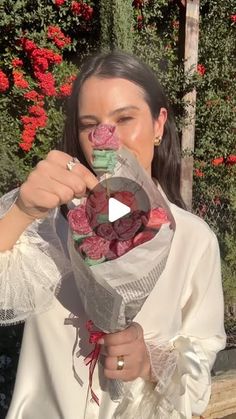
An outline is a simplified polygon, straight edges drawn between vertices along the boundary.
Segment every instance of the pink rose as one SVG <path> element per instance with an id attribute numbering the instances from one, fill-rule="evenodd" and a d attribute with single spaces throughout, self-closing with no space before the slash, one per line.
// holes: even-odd
<path id="1" fill-rule="evenodd" d="M 78 249 L 82 255 L 91 259 L 97 260 L 100 259 L 105 256 L 109 249 L 109 245 L 110 243 L 109 241 L 97 236 L 92 236 L 94 237 L 89 237 L 85 238 L 82 244 L 78 246 Z"/>
<path id="2" fill-rule="evenodd" d="M 159 207 L 160 208 L 155 208 L 149 211 L 151 212 L 148 213 L 148 217 L 144 216 L 142 217 L 143 223 L 144 223 L 146 227 L 153 228 L 160 228 L 162 224 L 165 224 L 170 222 L 170 220 L 168 218 L 167 212 L 163 208 Z"/>
<path id="3" fill-rule="evenodd" d="M 110 245 L 110 247 L 108 253 L 106 254 L 106 258 L 109 260 L 115 259 L 123 255 L 133 248 L 133 244 L 131 239 L 129 240 L 125 240 L 121 241 L 117 240 L 113 240 Z"/>
<path id="4" fill-rule="evenodd" d="M 91 141 L 93 148 L 98 149 L 104 149 L 117 150 L 119 147 L 119 141 L 118 137 L 115 133 L 115 129 L 116 127 L 111 125 L 105 124 L 99 124 L 94 130 L 89 133 L 89 140 Z"/>
<path id="5" fill-rule="evenodd" d="M 154 232 L 150 230 L 144 230 L 136 235 L 133 240 L 133 244 L 135 247 L 140 245 L 150 240 L 155 237 L 155 232 Z"/>
<path id="6" fill-rule="evenodd" d="M 88 219 L 86 215 L 85 206 L 83 203 L 82 205 L 75 207 L 77 208 L 71 209 L 68 213 L 68 221 L 70 226 L 73 231 L 81 235 L 85 235 L 91 233 L 92 231 Z"/>
<path id="7" fill-rule="evenodd" d="M 141 226 L 142 224 L 142 220 L 140 219 L 133 219 L 132 214 L 128 217 L 122 218 L 115 221 L 114 224 L 114 229 L 118 236 L 120 240 L 128 240 L 133 238 Z"/>
<path id="8" fill-rule="evenodd" d="M 131 208 L 131 209 L 133 212 L 136 208 L 137 210 L 137 203 L 135 197 L 133 193 L 129 191 L 119 191 L 121 192 L 116 192 L 112 194 L 113 198 L 116 199 L 126 205 Z"/>
<path id="9" fill-rule="evenodd" d="M 104 239 L 109 240 L 113 240 L 118 238 L 118 237 L 111 223 L 107 222 L 109 223 L 103 223 L 98 225 L 96 232 L 97 235 L 104 238 Z"/>

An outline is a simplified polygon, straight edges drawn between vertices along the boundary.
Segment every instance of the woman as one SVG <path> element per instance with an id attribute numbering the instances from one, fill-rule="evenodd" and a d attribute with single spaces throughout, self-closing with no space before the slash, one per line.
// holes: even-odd
<path id="1" fill-rule="evenodd" d="M 52 419 L 64 419 L 89 418 L 110 419 L 114 417 L 118 402 L 112 401 L 106 387 L 106 379 L 119 379 L 127 383 L 139 377 L 151 383 L 148 397 L 153 397 L 164 408 L 149 418 L 168 417 L 191 418 L 193 414 L 201 414 L 208 404 L 210 393 L 210 371 L 218 351 L 224 348 L 225 340 L 223 321 L 223 302 L 220 272 L 220 257 L 216 238 L 204 221 L 184 210 L 184 205 L 179 192 L 180 172 L 180 158 L 179 145 L 175 127 L 167 101 L 151 70 L 137 59 L 127 54 L 115 52 L 107 55 L 97 55 L 88 59 L 74 84 L 64 132 L 63 151 L 51 151 L 45 160 L 38 164 L 18 191 L 9 194 L 2 198 L 2 218 L 0 222 L 1 277 L 2 289 L 0 301 L 7 302 L 3 305 L 6 324 L 14 306 L 15 320 L 21 320 L 31 312 L 38 314 L 29 318 L 26 323 L 14 393 L 7 419 L 40 419 L 44 417 Z M 176 222 L 176 230 L 165 269 L 131 326 L 123 331 L 104 336 L 99 342 L 103 345 L 103 362 L 97 366 L 93 376 L 93 388 L 100 400 L 100 407 L 91 400 L 88 384 L 88 369 L 82 360 L 91 350 L 85 325 L 87 320 L 82 303 L 75 287 L 66 245 L 68 224 L 59 206 L 84 195 L 98 183 L 91 169 L 92 148 L 88 138 L 89 132 L 99 124 L 114 124 L 122 145 L 130 150 L 152 178 L 158 182 L 158 187 L 169 205 Z M 51 301 L 51 295 L 63 278 L 58 296 Z M 128 410 L 123 418 L 146 417 L 145 413 L 132 415 Z M 78 157 L 80 163 L 71 165 L 73 156 Z M 164 400 L 169 409 L 166 414 Z"/>

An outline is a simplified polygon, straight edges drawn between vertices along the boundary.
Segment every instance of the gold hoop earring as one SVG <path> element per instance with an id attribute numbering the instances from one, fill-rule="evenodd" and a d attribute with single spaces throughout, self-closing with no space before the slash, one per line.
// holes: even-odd
<path id="1" fill-rule="evenodd" d="M 159 146 L 161 144 L 162 138 L 161 136 L 157 136 L 156 138 L 155 136 L 154 142 L 154 146 Z"/>

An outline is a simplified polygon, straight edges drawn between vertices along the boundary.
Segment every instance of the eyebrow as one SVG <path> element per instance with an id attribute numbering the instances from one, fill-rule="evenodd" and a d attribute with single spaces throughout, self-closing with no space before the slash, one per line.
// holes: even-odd
<path id="1" fill-rule="evenodd" d="M 135 110 L 139 110 L 138 106 L 130 105 L 124 107 L 118 108 L 111 112 L 108 116 L 112 116 L 116 114 L 120 113 L 124 111 Z M 79 118 L 80 120 L 85 119 L 92 119 L 97 120 L 97 117 L 95 115 L 91 115 L 89 114 L 87 115 L 83 115 L 79 116 Z"/>

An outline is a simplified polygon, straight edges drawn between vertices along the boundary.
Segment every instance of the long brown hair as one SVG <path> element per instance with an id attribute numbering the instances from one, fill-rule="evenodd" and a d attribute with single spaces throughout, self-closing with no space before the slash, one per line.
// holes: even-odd
<path id="1" fill-rule="evenodd" d="M 168 118 L 165 124 L 163 139 L 159 147 L 155 147 L 154 156 L 152 163 L 152 177 L 157 179 L 170 201 L 183 208 L 186 208 L 180 193 L 180 166 L 181 162 L 180 143 L 177 132 L 172 111 L 165 95 L 163 89 L 150 68 L 136 57 L 130 54 L 118 51 L 114 51 L 105 55 L 100 53 L 87 58 L 82 66 L 78 76 L 74 82 L 71 96 L 68 102 L 67 115 L 65 125 L 62 145 L 62 149 L 70 155 L 78 157 L 82 164 L 91 169 L 88 165 L 82 150 L 80 146 L 78 121 L 79 109 L 79 101 L 78 99 L 82 85 L 89 77 L 94 76 L 102 78 L 122 78 L 130 81 L 141 87 L 144 93 L 144 98 L 150 109 L 153 119 L 157 118 L 162 107 L 167 109 L 168 114 Z"/>

